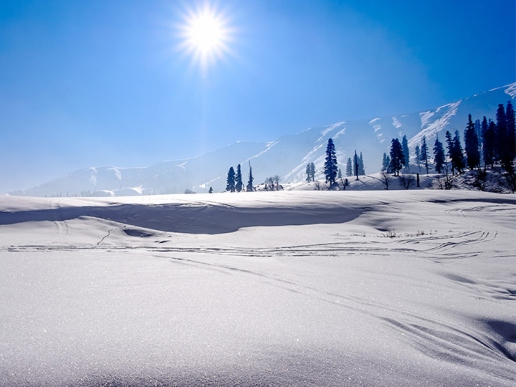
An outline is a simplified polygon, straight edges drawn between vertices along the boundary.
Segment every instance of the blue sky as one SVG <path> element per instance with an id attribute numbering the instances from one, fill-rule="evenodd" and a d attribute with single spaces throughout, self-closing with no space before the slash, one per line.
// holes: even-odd
<path id="1" fill-rule="evenodd" d="M 41 183 L 80 168 L 103 165 L 146 166 L 160 161 L 192 157 L 237 141 L 272 141 L 280 136 L 339 121 L 413 112 L 436 107 L 516 80 L 516 2 L 512 0 L 433 0 L 424 1 L 402 0 L 342 0 L 269 0 L 211 1 L 209 6 L 223 16 L 230 34 L 225 55 L 203 69 L 188 52 L 177 48 L 184 40 L 180 32 L 186 17 L 207 2 L 106 0 L 46 1 L 1 0 L 0 8 L 0 193 Z"/>

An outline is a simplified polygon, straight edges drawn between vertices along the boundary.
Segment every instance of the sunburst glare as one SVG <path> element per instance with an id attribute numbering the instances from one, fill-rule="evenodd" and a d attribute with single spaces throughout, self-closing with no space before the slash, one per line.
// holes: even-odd
<path id="1" fill-rule="evenodd" d="M 229 53 L 229 44 L 231 40 L 231 30 L 228 19 L 221 11 L 207 5 L 205 5 L 201 8 L 189 11 L 184 19 L 184 23 L 181 27 L 181 33 L 182 41 L 180 45 L 181 50 L 191 56 L 193 64 L 200 66 L 203 72 L 211 65 L 220 60 L 225 58 Z"/>

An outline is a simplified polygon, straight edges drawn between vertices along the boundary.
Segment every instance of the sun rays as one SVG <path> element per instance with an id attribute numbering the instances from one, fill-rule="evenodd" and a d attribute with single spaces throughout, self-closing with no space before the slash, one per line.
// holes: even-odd
<path id="1" fill-rule="evenodd" d="M 225 59 L 230 52 L 229 44 L 232 39 L 232 31 L 229 22 L 228 17 L 223 13 L 212 6 L 206 4 L 199 8 L 189 10 L 184 18 L 184 22 L 180 28 L 181 41 L 180 46 L 181 51 L 190 56 L 192 64 L 200 67 L 204 73 L 209 66 L 214 64 L 218 61 Z"/>

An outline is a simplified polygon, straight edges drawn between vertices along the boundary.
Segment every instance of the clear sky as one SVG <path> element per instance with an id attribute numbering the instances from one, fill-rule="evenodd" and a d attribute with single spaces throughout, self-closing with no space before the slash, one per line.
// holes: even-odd
<path id="1" fill-rule="evenodd" d="M 272 141 L 284 134 L 292 134 L 313 126 L 322 126 L 339 121 L 421 111 L 516 81 L 516 0 L 340 0 L 235 0 L 231 1 L 85 0 L 0 0 L 0 193 L 39 184 L 77 169 L 100 165 L 146 166 L 165 160 L 192 157 L 237 141 Z M 202 61 L 189 28 L 207 6 L 219 25 L 220 37 L 213 52 L 208 49 L 206 61 Z"/>

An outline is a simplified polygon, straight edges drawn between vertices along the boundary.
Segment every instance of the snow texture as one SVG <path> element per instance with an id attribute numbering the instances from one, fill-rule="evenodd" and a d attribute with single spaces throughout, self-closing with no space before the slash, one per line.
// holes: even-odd
<path id="1" fill-rule="evenodd" d="M 392 125 L 397 129 L 399 129 L 402 125 L 396 117 L 392 117 L 392 122 L 393 120 Z"/>
<path id="2" fill-rule="evenodd" d="M 167 386 L 175 385 L 370 386 L 516 386 L 516 339 L 515 196 L 481 193 L 476 191 L 364 191 L 358 192 L 298 191 L 98 198 L 48 198 L 0 197 L 0 384 L 7 386 Z"/>
<path id="3" fill-rule="evenodd" d="M 422 139 L 424 136 L 428 138 L 434 137 L 446 127 L 447 127 L 451 118 L 457 114 L 461 101 L 459 101 L 454 103 L 442 106 L 433 111 L 431 111 L 420 113 L 421 121 L 421 131 L 410 139 L 408 143 L 410 148 L 414 148 L 422 143 Z"/>

